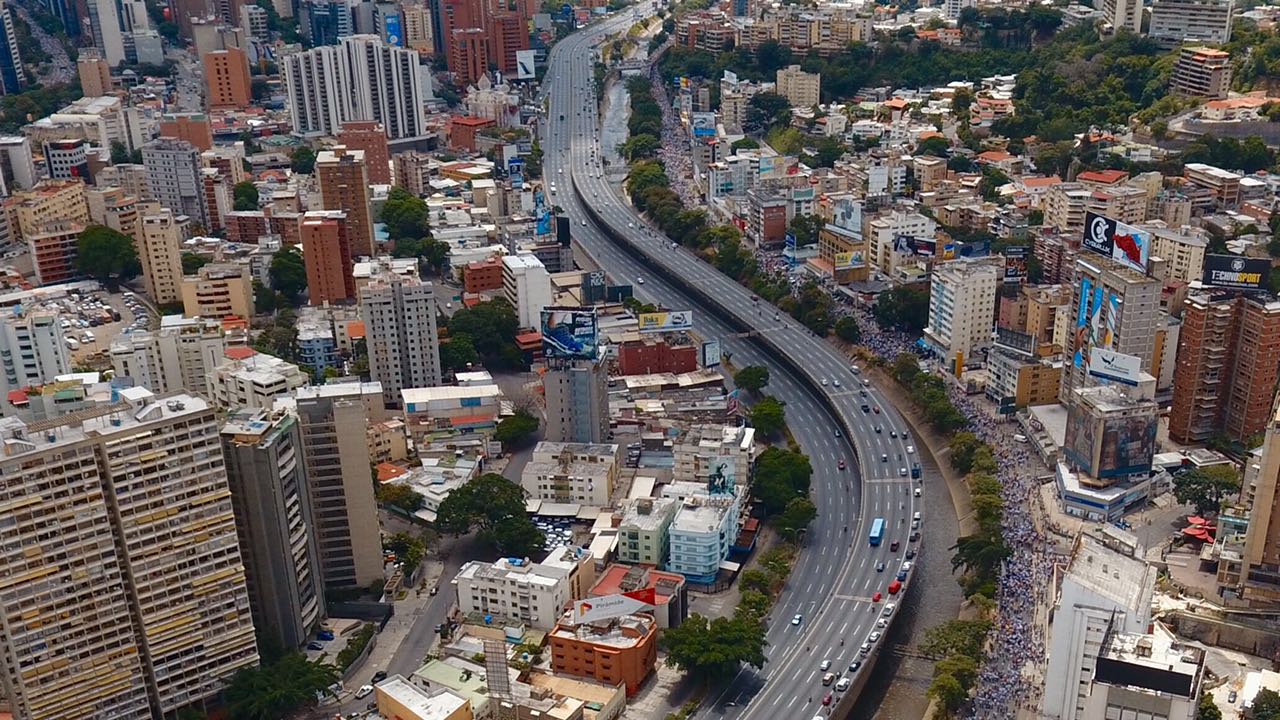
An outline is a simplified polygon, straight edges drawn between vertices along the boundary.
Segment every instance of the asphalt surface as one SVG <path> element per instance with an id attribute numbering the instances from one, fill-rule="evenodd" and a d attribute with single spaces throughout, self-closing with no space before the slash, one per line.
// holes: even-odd
<path id="1" fill-rule="evenodd" d="M 622 30 L 654 9 L 648 3 L 591 26 L 557 44 L 551 53 L 543 89 L 550 101 L 543 140 L 545 181 L 556 183 L 558 192 L 549 199 L 571 219 L 574 238 L 619 284 L 631 283 L 640 299 L 674 309 L 693 309 L 700 334 L 719 339 L 736 366 L 765 365 L 772 376 L 767 391 L 785 401 L 789 428 L 814 467 L 812 496 L 819 510 L 786 590 L 771 613 L 765 668 L 745 668 L 712 701 L 712 712 L 724 718 L 801 718 L 828 715 L 820 700 L 835 687 L 823 687 L 819 662 L 830 659 L 832 672 L 845 672 L 882 616 L 883 602 L 873 603 L 872 594 L 886 589 L 905 558 L 912 515 L 924 507 L 912 488 L 932 486 L 899 476 L 917 458 L 906 449 L 914 444 L 902 419 L 873 387 L 862 387 L 847 358 L 788 316 L 753 298 L 750 292 L 648 226 L 615 192 L 601 173 L 596 93 L 592 86 L 592 47 L 604 35 Z M 770 351 L 725 324 L 713 311 L 666 279 L 677 278 L 706 292 L 723 312 L 731 313 L 774 344 Z M 879 547 L 869 546 L 868 533 L 873 517 L 886 519 L 885 540 Z M 604 225 L 647 256 L 643 263 L 605 233 Z M 789 356 L 806 377 L 797 377 L 779 359 L 781 353 Z M 861 411 L 863 402 L 880 409 L 879 413 Z M 889 549 L 894 540 L 902 542 L 897 553 Z M 849 469 L 837 469 L 842 458 Z"/>

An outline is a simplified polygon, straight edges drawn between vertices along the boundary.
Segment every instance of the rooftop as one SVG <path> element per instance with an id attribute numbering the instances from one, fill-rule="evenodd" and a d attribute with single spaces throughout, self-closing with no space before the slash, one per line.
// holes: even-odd
<path id="1" fill-rule="evenodd" d="M 422 720 L 432 720 L 449 718 L 461 708 L 468 703 L 468 699 L 447 689 L 440 689 L 433 693 L 427 693 L 411 683 L 402 676 L 397 674 L 389 677 L 377 684 L 377 691 L 387 696 L 406 710 Z"/>
<path id="2" fill-rule="evenodd" d="M 406 406 L 442 401 L 458 401 L 501 397 L 502 393 L 500 388 L 495 383 L 486 385 L 446 386 L 419 388 L 406 388 L 401 391 L 402 400 Z"/>
<path id="3" fill-rule="evenodd" d="M 640 615 L 628 615 L 600 622 L 575 625 L 569 625 L 571 612 L 565 614 L 563 621 L 550 633 L 550 637 L 571 638 L 584 642 L 621 648 L 634 647 L 655 631 L 656 625 L 652 617 Z"/>
<path id="4" fill-rule="evenodd" d="M 1090 536 L 1081 534 L 1078 538 L 1075 549 L 1065 574 L 1064 583 L 1070 581 L 1096 594 L 1110 599 L 1122 607 L 1134 610 L 1149 608 L 1156 577 L 1156 569 L 1140 559 L 1112 550 Z"/>
<path id="5" fill-rule="evenodd" d="M 627 527 L 649 532 L 656 531 L 667 521 L 671 519 L 680 501 L 670 498 L 652 498 L 646 497 L 628 501 L 624 507 L 620 528 Z"/>
<path id="6" fill-rule="evenodd" d="M 139 387 L 128 399 L 120 402 L 94 406 L 53 418 L 27 423 L 16 417 L 0 418 L 0 458 L 8 459 L 68 443 L 127 432 L 146 425 L 210 410 L 210 403 L 200 396 L 183 393 L 157 396 Z"/>

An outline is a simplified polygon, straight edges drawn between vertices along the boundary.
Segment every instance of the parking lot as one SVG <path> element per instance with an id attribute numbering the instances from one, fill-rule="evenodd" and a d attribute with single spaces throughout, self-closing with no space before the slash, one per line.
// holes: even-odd
<path id="1" fill-rule="evenodd" d="M 115 294 L 101 290 L 89 293 L 71 293 L 67 297 L 51 302 L 62 311 L 61 327 L 74 365 L 83 365 L 87 359 L 96 354 L 107 352 L 113 339 L 120 333 L 149 327 L 153 319 L 151 311 L 131 292 Z"/>
<path id="2" fill-rule="evenodd" d="M 573 520 L 566 518 L 539 516 L 534 516 L 534 522 L 536 526 L 546 537 L 545 547 L 549 549 L 561 546 L 573 544 L 574 535 Z"/>

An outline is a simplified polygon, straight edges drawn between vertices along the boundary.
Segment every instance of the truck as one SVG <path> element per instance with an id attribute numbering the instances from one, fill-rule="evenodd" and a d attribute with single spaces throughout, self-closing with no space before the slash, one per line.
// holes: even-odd
<path id="1" fill-rule="evenodd" d="M 869 541 L 871 546 L 879 546 L 884 537 L 885 527 L 885 519 L 877 517 L 873 520 L 869 535 Z"/>

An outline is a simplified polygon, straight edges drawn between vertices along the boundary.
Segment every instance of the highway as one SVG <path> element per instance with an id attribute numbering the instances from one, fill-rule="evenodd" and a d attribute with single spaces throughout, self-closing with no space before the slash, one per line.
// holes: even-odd
<path id="1" fill-rule="evenodd" d="M 849 665 L 860 658 L 859 647 L 878 628 L 886 602 L 872 603 L 871 595 L 887 588 L 905 559 L 913 514 L 924 507 L 913 488 L 931 485 L 901 476 L 916 461 L 907 425 L 879 393 L 852 371 L 849 359 L 791 318 L 753 297 L 750 292 L 648 226 L 608 183 L 599 164 L 599 122 L 592 80 L 593 46 L 606 34 L 623 30 L 653 9 L 648 3 L 590 26 L 558 43 L 551 52 L 543 89 L 549 100 L 543 138 L 545 183 L 558 187 L 552 199 L 571 220 L 574 239 L 618 284 L 632 283 L 639 299 L 673 309 L 694 309 L 697 333 L 719 339 L 737 367 L 755 364 L 769 366 L 771 378 L 767 391 L 785 401 L 789 427 L 814 466 L 812 496 L 819 512 L 785 591 L 770 615 L 765 669 L 744 668 L 712 701 L 714 713 L 726 718 L 761 719 L 826 717 L 831 709 L 822 707 L 822 698 L 836 687 L 823 687 L 819 663 L 829 659 L 832 672 L 849 673 Z M 869 526 L 876 516 L 886 520 L 885 541 L 876 548 L 868 543 Z M 843 458 L 849 469 L 837 469 Z M 747 327 L 756 337 L 743 337 Z"/>

